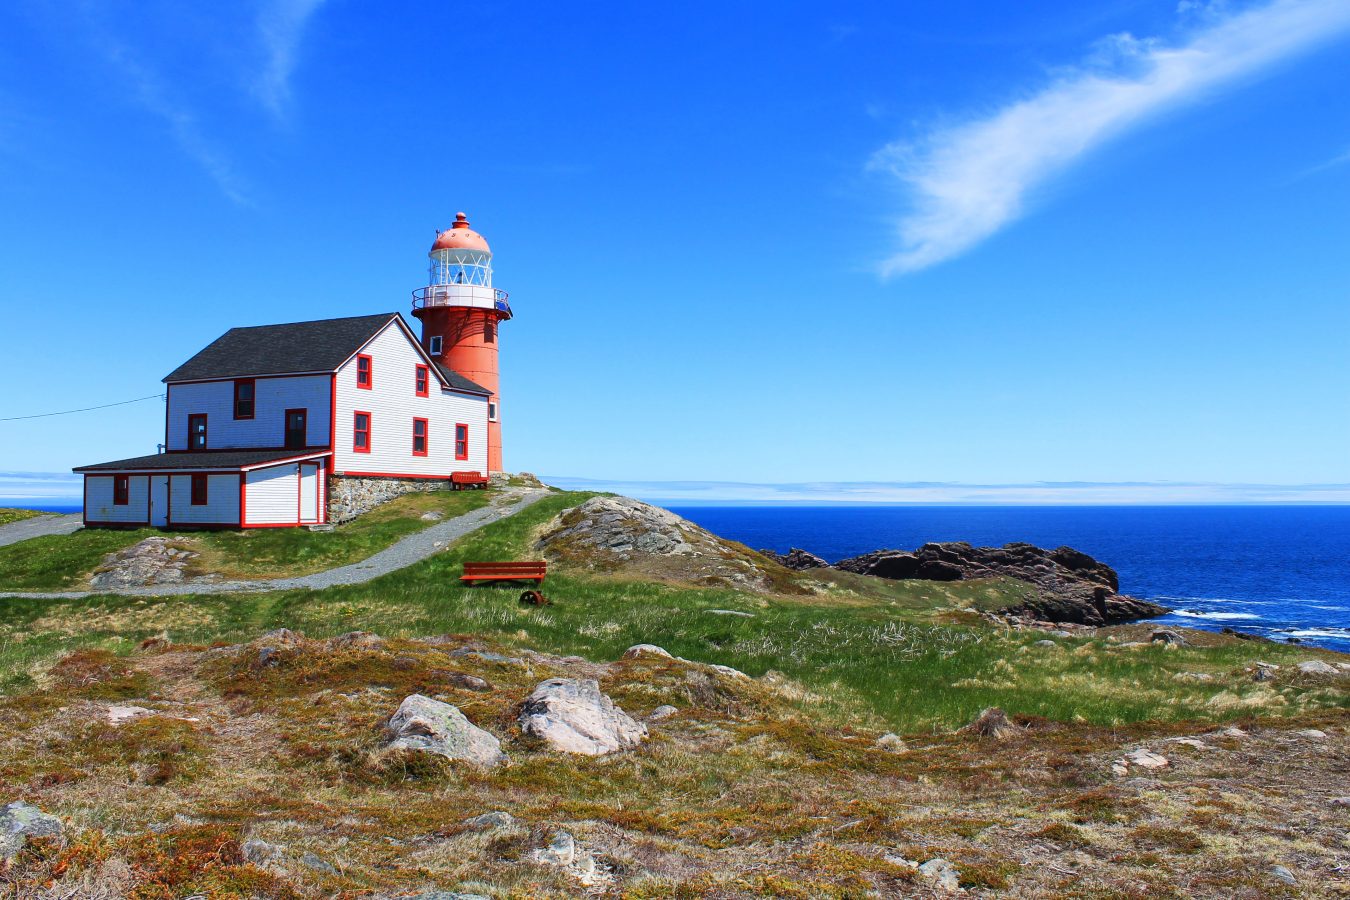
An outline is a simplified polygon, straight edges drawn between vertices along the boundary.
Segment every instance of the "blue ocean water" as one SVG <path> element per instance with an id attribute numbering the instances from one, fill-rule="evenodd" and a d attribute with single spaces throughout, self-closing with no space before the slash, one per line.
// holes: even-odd
<path id="1" fill-rule="evenodd" d="M 991 507 L 935 506 L 767 507 L 674 507 L 674 511 L 716 533 L 751 546 L 783 552 L 797 546 L 833 561 L 880 548 L 913 549 L 926 542 L 963 540 L 982 547 L 1022 541 L 1050 548 L 1068 544 L 1117 569 L 1122 593 L 1159 602 L 1175 611 L 1156 621 L 1214 630 L 1227 627 L 1280 640 L 1292 640 L 1350 652 L 1350 506 Z"/>

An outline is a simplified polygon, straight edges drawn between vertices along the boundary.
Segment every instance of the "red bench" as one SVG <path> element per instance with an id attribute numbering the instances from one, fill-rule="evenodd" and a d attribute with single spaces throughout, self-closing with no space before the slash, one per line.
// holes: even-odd
<path id="1" fill-rule="evenodd" d="M 472 488 L 485 489 L 489 482 L 488 477 L 477 471 L 464 471 L 460 472 L 453 472 L 451 476 L 451 485 L 453 490 L 462 490 L 466 488 Z"/>
<path id="2" fill-rule="evenodd" d="M 541 584 L 546 576 L 547 561 L 526 561 L 524 562 L 468 562 L 464 563 L 461 581 L 468 583 L 502 581 L 533 581 L 537 584 Z"/>

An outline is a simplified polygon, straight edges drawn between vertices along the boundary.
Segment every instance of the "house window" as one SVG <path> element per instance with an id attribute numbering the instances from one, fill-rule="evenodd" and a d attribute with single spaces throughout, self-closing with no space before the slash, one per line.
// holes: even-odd
<path id="1" fill-rule="evenodd" d="M 428 452 L 428 421 L 424 418 L 413 418 L 412 456 L 427 456 Z"/>
<path id="2" fill-rule="evenodd" d="M 415 394 L 420 397 L 425 397 L 429 396 L 429 371 L 427 366 L 423 365 L 417 365 L 415 369 Z"/>
<path id="3" fill-rule="evenodd" d="M 208 504 L 208 475 L 204 474 L 191 474 L 191 505 L 196 506 L 203 506 Z"/>
<path id="4" fill-rule="evenodd" d="M 354 415 L 353 444 L 353 453 L 369 453 L 371 446 L 371 413 L 358 411 Z"/>
<path id="5" fill-rule="evenodd" d="M 129 476 L 125 475 L 114 475 L 113 498 L 114 505 L 124 506 L 129 504 Z"/>
<path id="6" fill-rule="evenodd" d="M 456 424 L 455 429 L 455 438 L 454 442 L 455 458 L 458 460 L 467 460 L 469 456 L 469 429 L 467 424 Z"/>
<path id="7" fill-rule="evenodd" d="M 488 407 L 488 420 L 495 423 L 498 419 L 498 403 L 489 400 Z"/>
<path id="8" fill-rule="evenodd" d="M 254 418 L 255 410 L 255 381 L 251 379 L 239 379 L 234 381 L 234 410 L 233 417 L 237 420 Z"/>
<path id="9" fill-rule="evenodd" d="M 371 356 L 363 354 L 357 355 L 357 387 L 363 389 L 371 389 L 373 382 L 373 365 Z"/>
<path id="10" fill-rule="evenodd" d="M 496 322 L 487 319 L 484 324 L 483 338 L 485 343 L 495 343 L 496 335 Z"/>
<path id="11" fill-rule="evenodd" d="M 428 350 L 431 355 L 439 355 L 442 353 L 443 339 L 441 335 L 438 335 L 430 337 L 428 345 Z"/>
<path id="12" fill-rule="evenodd" d="M 287 409 L 285 414 L 284 448 L 289 449 L 299 449 L 307 446 L 307 409 Z"/>
<path id="13" fill-rule="evenodd" d="M 204 450 L 208 448 L 207 433 L 207 414 L 190 414 L 188 418 L 188 450 Z"/>

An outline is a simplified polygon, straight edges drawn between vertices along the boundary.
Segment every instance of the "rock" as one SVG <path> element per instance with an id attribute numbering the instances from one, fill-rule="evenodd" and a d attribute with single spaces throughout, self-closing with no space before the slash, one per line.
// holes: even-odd
<path id="1" fill-rule="evenodd" d="M 548 846 L 534 851 L 530 856 L 535 860 L 548 865 L 565 866 L 571 865 L 576 858 L 577 850 L 575 839 L 567 831 L 558 831 L 554 835 Z"/>
<path id="2" fill-rule="evenodd" d="M 1291 871 L 1286 866 L 1276 864 L 1270 867 L 1269 872 L 1271 876 L 1277 880 L 1290 885 L 1297 885 L 1297 880 Z"/>
<path id="3" fill-rule="evenodd" d="M 480 677 L 465 673 L 451 673 L 446 680 L 449 685 L 463 689 L 481 692 L 489 692 L 495 689 L 489 681 Z"/>
<path id="4" fill-rule="evenodd" d="M 17 800 L 0 809 L 0 861 L 11 859 L 22 850 L 30 838 L 58 836 L 64 831 L 61 820 L 56 817 L 45 813 L 39 808 Z"/>
<path id="5" fill-rule="evenodd" d="M 154 715 L 153 711 L 139 706 L 112 706 L 107 708 L 106 713 L 108 721 L 112 725 L 117 726 L 145 716 Z"/>
<path id="6" fill-rule="evenodd" d="M 647 721 L 658 721 L 663 720 L 677 714 L 680 711 L 674 706 L 668 704 L 659 706 L 650 713 L 647 717 Z"/>
<path id="7" fill-rule="evenodd" d="M 638 566 L 646 577 L 662 577 L 709 586 L 720 586 L 765 593 L 783 589 L 805 594 L 806 589 L 783 583 L 781 570 L 763 557 L 724 539 L 668 511 L 628 497 L 595 497 L 558 515 L 548 526 L 534 547 L 551 559 L 612 571 L 630 564 Z"/>
<path id="8" fill-rule="evenodd" d="M 1258 682 L 1265 682 L 1274 680 L 1275 676 L 1272 670 L 1268 668 L 1256 668 L 1252 674 L 1252 680 Z"/>
<path id="9" fill-rule="evenodd" d="M 481 767 L 492 767 L 506 760 L 497 737 L 471 724 L 456 707 L 415 693 L 404 699 L 387 725 L 392 738 L 388 744 L 390 748 L 414 750 L 435 753 L 451 759 L 462 760 Z"/>
<path id="10" fill-rule="evenodd" d="M 1197 739 L 1182 737 L 1180 738 L 1174 738 L 1169 740 L 1170 743 L 1186 746 L 1201 751 L 1208 751 L 1213 749 L 1211 746 Z"/>
<path id="11" fill-rule="evenodd" d="M 954 893 L 961 891 L 958 871 L 952 863 L 942 858 L 937 858 L 926 861 L 918 867 L 917 871 L 920 878 L 931 883 L 933 887 L 943 892 Z"/>
<path id="12" fill-rule="evenodd" d="M 484 651 L 467 647 L 455 649 L 448 654 L 452 657 L 459 658 L 473 656 L 485 661 L 511 664 L 516 665 L 524 665 L 524 660 L 518 657 L 512 657 L 489 651 Z"/>
<path id="13" fill-rule="evenodd" d="M 1159 630 L 1153 632 L 1150 637 L 1150 642 L 1178 646 L 1186 646 L 1187 642 L 1183 636 L 1174 631 L 1168 630 Z"/>
<path id="14" fill-rule="evenodd" d="M 732 667 L 718 664 L 705 664 L 708 669 L 724 676 L 739 680 L 749 680 L 750 676 L 743 672 Z"/>
<path id="15" fill-rule="evenodd" d="M 829 564 L 823 559 L 800 548 L 791 548 L 787 554 L 779 554 L 771 550 L 763 549 L 757 551 L 762 555 L 777 562 L 787 568 L 797 571 L 802 571 L 819 568 L 828 568 Z"/>
<path id="16" fill-rule="evenodd" d="M 592 854 L 578 846 L 574 838 L 566 831 L 557 831 L 548 847 L 536 850 L 531 853 L 531 858 L 538 863 L 563 868 L 585 886 L 590 887 L 606 884 L 612 880 L 612 875 L 597 863 Z"/>
<path id="17" fill-rule="evenodd" d="M 275 666 L 280 663 L 279 651 L 275 648 L 271 647 L 263 647 L 259 649 L 255 662 L 256 668 L 267 668 Z"/>
<path id="18" fill-rule="evenodd" d="M 908 749 L 907 743 L 894 733 L 887 733 L 882 735 L 874 742 L 874 746 L 878 749 L 893 753 L 905 753 Z"/>
<path id="19" fill-rule="evenodd" d="M 178 584 L 185 580 L 184 569 L 188 561 L 198 555 L 193 552 L 180 550 L 172 546 L 165 537 L 152 536 L 122 550 L 107 554 L 98 568 L 90 579 L 91 586 L 98 589 L 112 589 L 159 584 Z"/>
<path id="20" fill-rule="evenodd" d="M 652 644 L 643 643 L 631 646 L 622 655 L 621 659 L 634 659 L 646 656 L 651 657 L 658 657 L 672 659 L 672 655 L 663 648 Z"/>
<path id="21" fill-rule="evenodd" d="M 1281 667 L 1279 665 L 1261 661 L 1258 661 L 1253 664 L 1258 668 L 1274 671 L 1278 671 Z"/>
<path id="22" fill-rule="evenodd" d="M 422 514 L 419 518 L 424 521 L 434 522 L 441 521 L 445 517 L 442 512 L 433 510 Z"/>
<path id="23" fill-rule="evenodd" d="M 282 848 L 259 839 L 251 839 L 244 842 L 240 848 L 245 861 L 264 868 L 275 860 L 281 859 L 285 854 Z"/>
<path id="24" fill-rule="evenodd" d="M 601 693 L 597 681 L 553 678 L 539 684 L 523 704 L 519 720 L 523 732 L 546 742 L 551 749 L 562 752 L 589 755 L 601 755 L 637 746 L 647 736 L 647 729 L 614 705 L 612 701 Z"/>
<path id="25" fill-rule="evenodd" d="M 294 648 L 302 646 L 305 640 L 303 635 L 284 627 L 269 631 L 260 636 L 252 642 L 256 646 L 278 647 L 285 648 Z"/>
<path id="26" fill-rule="evenodd" d="M 722 609 L 708 609 L 703 612 L 715 615 L 749 618 L 753 618 L 755 614 L 741 611 Z"/>
<path id="27" fill-rule="evenodd" d="M 1297 664 L 1298 671 L 1303 674 L 1320 675 L 1335 675 L 1339 674 L 1338 668 L 1319 660 L 1309 660 Z"/>
<path id="28" fill-rule="evenodd" d="M 1168 611 L 1163 607 L 1119 594 L 1118 578 L 1113 569 L 1070 547 L 1047 550 L 1024 543 L 1010 543 L 1000 548 L 972 546 L 965 542 L 927 543 L 915 551 L 881 550 L 840 561 L 834 567 L 847 571 L 891 579 L 964 580 L 1005 576 L 1032 583 L 1037 589 L 1037 598 L 1003 611 L 1003 615 L 1026 616 L 1052 623 L 1072 623 L 1095 626 L 1158 616 Z"/>
<path id="29" fill-rule="evenodd" d="M 1053 649 L 1059 646 L 1054 640 L 1045 639 L 1034 642 L 1033 646 L 1041 648 Z"/>
<path id="30" fill-rule="evenodd" d="M 465 820 L 464 824 L 469 827 L 478 830 L 498 829 L 512 827 L 517 820 L 511 815 L 503 811 L 491 811 Z"/>
<path id="31" fill-rule="evenodd" d="M 1248 732 L 1236 727 L 1228 727 L 1219 732 L 1219 736 L 1236 739 L 1241 739 L 1249 736 Z"/>
<path id="32" fill-rule="evenodd" d="M 1214 681 L 1213 675 L 1206 673 L 1184 672 L 1174 674 L 1172 680 L 1204 683 Z"/>
<path id="33" fill-rule="evenodd" d="M 1017 727 L 1010 722 L 1004 711 L 999 708 L 987 708 L 981 712 L 977 718 L 961 730 L 974 733 L 984 737 L 999 739 L 1011 736 L 1018 731 Z"/>
<path id="34" fill-rule="evenodd" d="M 312 852 L 306 851 L 300 856 L 300 862 L 308 868 L 326 874 L 338 875 L 338 870 L 331 864 Z"/>
<path id="35" fill-rule="evenodd" d="M 1350 796 L 1334 797 L 1329 801 L 1331 805 L 1342 807 L 1350 807 Z"/>
<path id="36" fill-rule="evenodd" d="M 1166 767 L 1170 765 L 1169 761 L 1164 757 L 1145 748 L 1140 748 L 1128 754 L 1124 759 L 1119 761 L 1127 766 L 1133 766 L 1150 770 L 1154 770 Z"/>
<path id="37" fill-rule="evenodd" d="M 334 649 L 367 649 L 371 650 L 378 649 L 384 646 L 385 640 L 377 634 L 363 631 L 352 631 L 332 638 L 329 643 L 330 647 Z"/>
<path id="38" fill-rule="evenodd" d="M 1309 739 L 1320 740 L 1327 738 L 1327 733 L 1318 729 L 1306 729 L 1293 732 L 1295 735 Z"/>

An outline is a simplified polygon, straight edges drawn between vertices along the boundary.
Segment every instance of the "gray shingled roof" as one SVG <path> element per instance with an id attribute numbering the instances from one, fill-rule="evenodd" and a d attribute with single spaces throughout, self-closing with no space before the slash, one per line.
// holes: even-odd
<path id="1" fill-rule="evenodd" d="M 435 362 L 436 367 L 452 389 L 464 392 L 480 394 L 490 397 L 491 391 L 479 385 L 456 371 L 445 366 L 438 362 Z"/>
<path id="2" fill-rule="evenodd" d="M 74 472 L 162 470 L 236 469 L 276 460 L 294 458 L 326 451 L 309 448 L 297 450 L 234 450 L 179 452 L 168 452 L 73 468 Z"/>
<path id="3" fill-rule="evenodd" d="M 398 313 L 384 313 L 373 315 L 231 329 L 164 378 L 168 382 L 307 372 L 325 372 L 335 370 L 391 320 L 400 317 Z"/>

